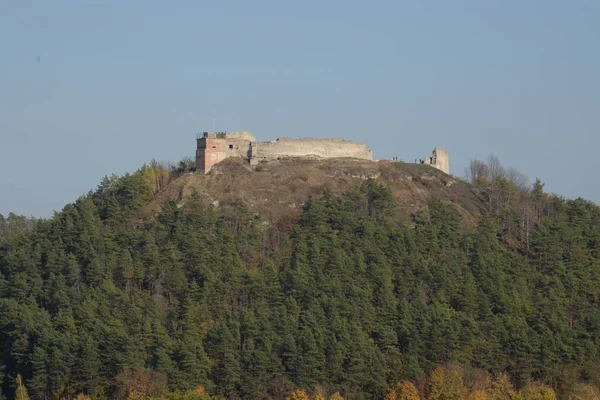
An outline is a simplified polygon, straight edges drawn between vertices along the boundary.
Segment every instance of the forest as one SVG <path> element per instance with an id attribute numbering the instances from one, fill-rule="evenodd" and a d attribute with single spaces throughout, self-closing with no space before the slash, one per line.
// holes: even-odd
<path id="1" fill-rule="evenodd" d="M 129 175 L 105 177 L 98 187 L 47 219 L 33 219 L 11 214 L 0 217 L 0 399 L 198 399 L 221 398 L 274 399 L 505 399 L 600 398 L 600 209 L 593 202 L 547 194 L 540 179 L 529 188 L 515 175 L 493 163 L 474 162 L 469 177 L 484 206 L 473 229 L 461 229 L 462 217 L 455 203 L 434 198 L 415 216 L 400 211 L 389 189 L 374 180 L 364 180 L 339 196 L 326 189 L 323 195 L 307 197 L 300 215 L 269 224 L 241 203 L 229 208 L 215 208 L 194 194 L 183 205 L 168 199 L 156 217 L 147 210 L 146 203 L 177 174 L 152 163 Z"/>

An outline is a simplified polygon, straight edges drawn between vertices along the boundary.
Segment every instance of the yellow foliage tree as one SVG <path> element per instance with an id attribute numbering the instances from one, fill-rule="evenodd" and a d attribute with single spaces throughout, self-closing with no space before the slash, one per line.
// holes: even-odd
<path id="1" fill-rule="evenodd" d="M 419 391 L 413 383 L 409 381 L 405 380 L 397 383 L 388 389 L 385 395 L 385 400 L 420 400 L 420 395 Z"/>
<path id="2" fill-rule="evenodd" d="M 466 389 L 464 385 L 463 380 L 458 370 L 454 368 L 440 367 L 431 372 L 429 380 L 429 400 L 462 400 L 466 398 Z"/>
<path id="3" fill-rule="evenodd" d="M 343 396 L 338 392 L 335 393 L 329 397 L 329 400 L 344 400 Z"/>
<path id="4" fill-rule="evenodd" d="M 92 394 L 91 399 L 92 400 L 108 400 L 108 398 L 104 392 L 104 388 L 102 386 L 98 386 L 96 389 L 96 393 Z"/>
<path id="5" fill-rule="evenodd" d="M 98 386 L 95 394 L 92 395 L 91 399 L 94 400 L 108 400 L 107 396 L 105 394 L 104 389 L 102 386 Z"/>
<path id="6" fill-rule="evenodd" d="M 510 379 L 506 374 L 503 373 L 498 375 L 493 379 L 491 387 L 488 398 L 495 400 L 510 400 L 517 399 L 518 395 L 516 392 Z"/>
<path id="7" fill-rule="evenodd" d="M 470 400 L 486 400 L 488 399 L 488 395 L 486 391 L 482 389 L 477 389 L 472 391 L 468 398 Z"/>
<path id="8" fill-rule="evenodd" d="M 577 387 L 570 399 L 591 400 L 600 400 L 600 390 L 594 386 L 587 384 L 589 385 L 584 385 Z"/>
<path id="9" fill-rule="evenodd" d="M 325 400 L 325 399 L 324 395 L 320 392 L 317 392 L 314 396 L 313 400 Z"/>
<path id="10" fill-rule="evenodd" d="M 154 195 L 165 187 L 169 183 L 171 176 L 168 170 L 160 163 L 155 160 L 152 160 L 149 166 L 142 167 L 141 172 L 142 177 L 145 184 L 148 189 L 152 195 Z"/>
<path id="11" fill-rule="evenodd" d="M 490 389 L 492 382 L 493 377 L 485 370 L 480 368 L 476 369 L 467 368 L 464 372 L 463 378 L 465 387 L 467 387 L 471 394 L 471 396 L 475 394 L 476 391 L 483 391 L 489 397 L 488 389 Z"/>
<path id="12" fill-rule="evenodd" d="M 519 393 L 520 398 L 524 400 L 556 400 L 557 398 L 554 390 L 550 387 L 542 383 L 536 382 L 532 382 L 522 389 Z"/>
<path id="13" fill-rule="evenodd" d="M 286 400 L 309 400 L 309 397 L 305 390 L 300 389 L 298 389 L 294 391 L 287 397 L 286 396 Z"/>
<path id="14" fill-rule="evenodd" d="M 396 383 L 387 389 L 387 390 L 384 397 L 385 400 L 398 400 L 399 398 L 399 389 L 400 383 Z"/>
<path id="15" fill-rule="evenodd" d="M 30 400 L 27 390 L 24 384 L 23 383 L 22 378 L 20 374 L 18 374 L 17 377 L 17 389 L 15 393 L 15 400 Z"/>
<path id="16" fill-rule="evenodd" d="M 131 390 L 127 398 L 127 400 L 150 400 L 150 396 L 140 391 L 133 389 L 135 390 Z"/>
<path id="17" fill-rule="evenodd" d="M 73 398 L 73 400 L 91 400 L 91 397 L 88 396 L 82 393 L 79 393 L 78 395 Z"/>

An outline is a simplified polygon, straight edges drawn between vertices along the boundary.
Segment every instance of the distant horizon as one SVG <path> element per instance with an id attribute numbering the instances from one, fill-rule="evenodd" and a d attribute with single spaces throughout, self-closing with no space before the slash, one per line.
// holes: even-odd
<path id="1" fill-rule="evenodd" d="M 505 166 L 517 169 L 534 181 L 537 176 L 546 183 L 545 190 L 567 198 L 581 197 L 600 204 L 600 188 L 592 183 L 600 166 L 600 157 L 589 150 L 600 146 L 600 53 L 594 50 L 600 37 L 600 3 L 586 0 L 527 3 L 515 1 L 477 3 L 465 0 L 431 3 L 386 1 L 373 5 L 352 1 L 285 3 L 270 1 L 225 4 L 182 1 L 176 7 L 157 1 L 58 1 L 6 2 L 0 5 L 0 44 L 4 51 L 0 71 L 0 141 L 4 153 L 0 159 L 0 212 L 47 218 L 96 186 L 105 175 L 131 173 L 153 158 L 175 162 L 194 154 L 194 136 L 199 131 L 242 127 L 268 141 L 278 137 L 339 137 L 366 143 L 378 159 L 397 157 L 408 161 L 428 155 L 436 145 L 449 151 L 451 171 L 460 178 L 471 160 L 496 155 Z"/>

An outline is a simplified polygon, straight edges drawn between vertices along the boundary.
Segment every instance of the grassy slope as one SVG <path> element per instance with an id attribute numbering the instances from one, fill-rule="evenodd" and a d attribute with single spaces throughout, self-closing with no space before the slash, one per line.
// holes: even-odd
<path id="1" fill-rule="evenodd" d="M 373 178 L 391 188 L 398 202 L 400 209 L 408 215 L 412 215 L 425 207 L 430 197 L 434 196 L 456 204 L 463 215 L 465 228 L 471 227 L 483 206 L 470 185 L 455 177 L 447 175 L 429 166 L 385 161 L 369 161 L 349 159 L 340 159 L 319 161 L 313 160 L 287 160 L 260 165 L 254 170 L 240 160 L 230 159 L 214 167 L 209 174 L 189 173 L 178 178 L 160 193 L 150 205 L 150 210 L 158 210 L 162 202 L 169 198 L 184 204 L 187 198 L 196 190 L 207 201 L 222 207 L 228 207 L 243 204 L 261 214 L 266 221 L 273 222 L 285 216 L 295 216 L 299 214 L 303 202 L 309 194 L 321 195 L 327 186 L 335 193 L 342 193 L 351 186 L 369 178 Z"/>

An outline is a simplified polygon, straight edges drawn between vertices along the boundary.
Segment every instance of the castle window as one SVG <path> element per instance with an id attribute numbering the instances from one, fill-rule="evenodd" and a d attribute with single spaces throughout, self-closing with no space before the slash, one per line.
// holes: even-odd
<path id="1" fill-rule="evenodd" d="M 229 149 L 233 149 L 233 145 L 231 144 L 227 147 L 229 147 Z"/>

